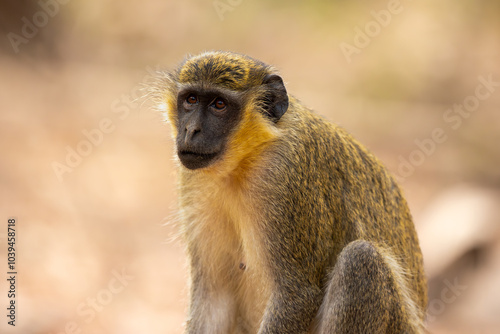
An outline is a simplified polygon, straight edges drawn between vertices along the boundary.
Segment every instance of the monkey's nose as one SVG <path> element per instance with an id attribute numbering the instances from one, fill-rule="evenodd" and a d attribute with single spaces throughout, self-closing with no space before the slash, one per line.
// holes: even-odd
<path id="1" fill-rule="evenodd" d="M 185 141 L 186 143 L 192 140 L 196 134 L 197 134 L 202 131 L 201 130 L 198 126 L 194 125 L 188 125 L 187 127 L 186 125 L 185 136 Z"/>

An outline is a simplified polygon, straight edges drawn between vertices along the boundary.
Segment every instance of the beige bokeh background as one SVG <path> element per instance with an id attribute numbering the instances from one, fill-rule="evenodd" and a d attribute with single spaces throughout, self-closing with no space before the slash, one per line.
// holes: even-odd
<path id="1" fill-rule="evenodd" d="M 472 101 L 481 77 L 500 83 L 500 6 L 494 1 L 389 1 L 198 1 L 87 1 L 5 1 L 0 4 L 0 209 L 0 260 L 3 278 L 7 271 L 6 248 L 7 218 L 17 218 L 17 327 L 6 325 L 7 285 L 4 277 L 0 284 L 1 333 L 181 333 L 187 302 L 186 258 L 173 223 L 176 209 L 175 170 L 170 130 L 159 114 L 140 98 L 140 86 L 150 81 L 150 73 L 159 68 L 173 68 L 187 54 L 220 49 L 245 53 L 278 67 L 290 92 L 323 116 L 345 127 L 376 154 L 400 179 L 413 213 L 424 251 L 430 289 L 429 327 L 430 333 L 500 333 L 500 85 L 466 115 L 447 122 L 448 109 Z M 388 11 L 396 3 L 398 10 L 380 25 L 372 12 Z M 343 42 L 359 48 L 348 58 L 340 48 Z M 446 139 L 441 142 L 428 142 L 437 128 Z M 356 36 L 367 27 L 371 30 L 367 40 Z M 21 44 L 11 43 L 12 33 L 25 39 Z M 26 22 L 39 24 L 35 31 L 25 28 Z M 84 153 L 80 160 L 71 154 L 72 149 Z M 414 162 L 406 170 L 401 159 Z M 426 153 L 415 143 L 427 143 Z M 93 134 L 93 145 L 84 134 Z"/>

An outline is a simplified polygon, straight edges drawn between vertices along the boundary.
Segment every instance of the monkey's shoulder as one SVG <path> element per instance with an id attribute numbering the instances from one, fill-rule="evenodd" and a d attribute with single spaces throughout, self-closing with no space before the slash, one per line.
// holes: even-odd
<path id="1" fill-rule="evenodd" d="M 327 120 L 313 111 L 304 107 L 298 106 L 289 113 L 283 116 L 278 125 L 281 134 L 276 145 L 278 155 L 291 159 L 292 162 L 302 165 L 306 162 L 308 167 L 314 166 L 318 168 L 322 166 L 332 168 L 336 170 L 353 169 L 370 171 L 377 170 L 381 171 L 385 170 L 381 162 L 362 144 L 347 131 L 340 126 Z M 284 150 L 291 154 L 280 154 Z"/>
<path id="2" fill-rule="evenodd" d="M 278 126 L 281 132 L 275 144 L 271 146 L 265 156 L 264 171 L 260 173 L 267 180 L 266 184 L 272 184 L 270 191 L 275 188 L 282 194 L 292 192 L 302 196 L 310 196 L 320 190 L 324 192 L 327 197 L 340 196 L 346 200 L 356 202 L 363 198 L 381 203 L 386 199 L 402 198 L 398 185 L 382 162 L 343 128 L 304 108 L 297 108 L 287 115 L 284 115 Z"/>

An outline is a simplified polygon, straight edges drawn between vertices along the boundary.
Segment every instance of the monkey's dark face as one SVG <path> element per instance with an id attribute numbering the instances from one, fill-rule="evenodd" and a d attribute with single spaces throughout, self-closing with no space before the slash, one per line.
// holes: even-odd
<path id="1" fill-rule="evenodd" d="M 177 127 L 178 131 L 177 136 L 177 153 L 182 164 L 187 168 L 192 170 L 207 167 L 222 157 L 230 134 L 240 119 L 242 106 L 237 93 L 220 89 L 206 89 L 199 87 L 189 87 L 180 91 L 178 95 L 177 102 L 178 122 Z"/>
<path id="2" fill-rule="evenodd" d="M 225 156 L 226 160 L 235 161 L 235 164 L 226 163 L 227 166 L 236 164 L 254 153 L 255 148 L 271 138 L 270 130 L 288 108 L 288 96 L 282 80 L 269 66 L 246 56 L 225 52 L 209 52 L 189 59 L 176 71 L 167 75 L 167 107 L 169 119 L 175 127 L 177 151 L 181 163 L 187 168 L 193 170 L 210 166 Z"/>

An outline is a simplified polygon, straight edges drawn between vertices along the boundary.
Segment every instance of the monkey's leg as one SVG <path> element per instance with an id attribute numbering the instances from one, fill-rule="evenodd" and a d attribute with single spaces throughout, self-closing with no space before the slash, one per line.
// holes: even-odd
<path id="1" fill-rule="evenodd" d="M 423 332 L 421 323 L 419 319 L 417 308 L 411 299 L 403 277 L 402 271 L 397 262 L 388 252 L 367 241 L 358 240 L 347 245 L 339 255 L 337 262 L 333 270 L 322 305 L 318 314 L 316 333 L 323 334 L 340 333 L 344 334 L 351 333 L 355 334 L 364 333 L 376 334 L 381 333 L 419 333 Z"/>

